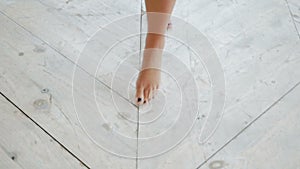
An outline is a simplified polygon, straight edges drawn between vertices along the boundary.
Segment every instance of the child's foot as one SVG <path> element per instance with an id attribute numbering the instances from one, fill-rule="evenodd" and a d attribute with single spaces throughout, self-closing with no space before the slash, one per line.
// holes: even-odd
<path id="1" fill-rule="evenodd" d="M 148 34 L 146 40 L 146 44 L 143 56 L 142 70 L 140 71 L 136 84 L 136 94 L 137 104 L 140 105 L 148 102 L 155 96 L 156 92 L 159 87 L 160 81 L 161 71 L 160 71 L 162 55 L 162 50 L 164 46 L 164 36 L 160 35 L 152 34 Z"/>

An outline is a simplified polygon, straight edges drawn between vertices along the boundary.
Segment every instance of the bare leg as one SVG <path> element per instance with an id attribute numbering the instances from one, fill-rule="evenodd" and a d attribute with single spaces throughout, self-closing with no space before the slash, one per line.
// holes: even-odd
<path id="1" fill-rule="evenodd" d="M 168 26 L 170 15 L 172 12 L 175 2 L 175 0 L 145 0 L 147 13 L 148 25 L 148 33 L 147 33 L 145 49 L 143 55 L 142 70 L 140 71 L 138 79 L 136 83 L 136 96 L 138 105 L 148 102 L 154 95 L 155 91 L 159 88 L 160 78 L 160 69 L 159 71 L 161 65 L 162 51 L 164 47 L 165 39 L 164 35 L 166 30 Z"/>

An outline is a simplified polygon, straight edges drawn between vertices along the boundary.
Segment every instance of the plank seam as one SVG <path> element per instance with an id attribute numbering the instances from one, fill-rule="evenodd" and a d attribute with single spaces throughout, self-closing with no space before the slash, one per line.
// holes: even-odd
<path id="1" fill-rule="evenodd" d="M 140 19 L 139 36 L 139 67 L 141 67 L 142 51 L 142 24 L 143 8 L 143 0 L 140 0 Z M 141 108 L 137 107 L 137 128 L 136 133 L 137 131 L 136 136 L 137 140 L 136 149 L 136 169 L 140 168 L 139 167 L 139 138 L 139 134 L 140 122 L 139 124 L 140 119 L 139 114 L 140 116 L 140 109 Z"/>
<path id="2" fill-rule="evenodd" d="M 268 107 L 260 114 L 246 126 L 235 135 L 229 140 L 221 147 L 211 155 L 203 162 L 195 169 L 199 169 L 217 154 L 222 150 L 234 140 L 239 136 L 247 129 L 259 119 L 268 112 L 284 98 L 297 87 L 299 86 L 300 82 L 299 80 L 292 88 L 291 88 L 286 92 L 279 98 Z"/>
<path id="3" fill-rule="evenodd" d="M 2 11 L 0 11 L 0 13 L 6 17 L 11 21 L 17 25 L 37 39 L 45 44 L 51 49 L 53 50 L 58 54 L 66 59 L 70 62 L 75 66 L 82 70 L 84 72 L 91 77 L 94 78 L 94 76 L 88 72 L 82 67 L 75 62 L 70 59 L 65 55 L 53 47 L 47 42 L 42 39 L 41 38 L 30 31 L 10 17 L 5 13 Z M 96 81 L 100 83 L 108 89 L 115 93 L 120 97 L 124 99 L 126 101 L 132 105 L 136 108 L 138 107 L 128 99 L 120 94 L 120 93 L 113 89 L 108 85 L 103 82 L 97 78 L 95 78 Z"/>
<path id="4" fill-rule="evenodd" d="M 37 122 L 33 119 L 18 106 L 11 100 L 5 95 L 0 91 L 0 95 L 1 95 L 10 103 L 16 108 L 31 121 L 45 133 L 52 139 L 57 143 L 66 151 L 77 160 L 85 167 L 89 169 L 91 169 L 87 164 L 73 153 L 65 146 L 60 142 L 52 135 Z"/>
<path id="5" fill-rule="evenodd" d="M 286 4 L 288 8 L 289 12 L 291 18 L 296 31 L 299 39 L 300 39 L 300 35 L 299 31 L 295 22 L 295 20 L 293 16 L 293 14 L 290 8 L 290 6 L 288 0 L 285 0 Z"/>

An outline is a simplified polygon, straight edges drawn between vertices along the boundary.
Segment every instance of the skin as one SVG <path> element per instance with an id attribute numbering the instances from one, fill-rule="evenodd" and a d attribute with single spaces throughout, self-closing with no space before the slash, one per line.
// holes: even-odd
<path id="1" fill-rule="evenodd" d="M 145 104 L 151 100 L 155 95 L 155 94 L 159 88 L 161 73 L 160 69 L 164 45 L 165 43 L 165 32 L 167 28 L 170 28 L 169 20 L 176 0 L 145 0 L 146 8 L 147 11 L 148 29 L 146 40 L 145 48 L 143 53 L 143 57 L 142 68 L 139 74 L 136 84 L 136 99 L 137 105 Z"/>

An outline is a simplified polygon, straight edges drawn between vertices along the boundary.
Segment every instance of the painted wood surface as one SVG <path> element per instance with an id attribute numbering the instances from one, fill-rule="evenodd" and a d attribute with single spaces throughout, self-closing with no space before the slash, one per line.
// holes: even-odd
<path id="1" fill-rule="evenodd" d="M 34 169 L 43 168 L 47 169 L 58 168 L 82 169 L 87 168 L 81 164 L 81 163 L 62 147 L 58 144 L 48 135 L 37 126 L 26 116 L 3 97 L 1 95 L 0 102 L 0 112 L 1 116 L 0 131 L 1 134 L 0 143 L 1 150 L 0 151 L 1 156 L 0 161 L 0 168 L 13 168 L 30 168 Z"/>
<path id="2" fill-rule="evenodd" d="M 59 53 L 85 69 L 89 73 L 96 76 L 109 86 L 110 82 L 106 78 L 112 74 L 111 69 L 106 70 L 104 66 L 100 65 L 101 71 L 97 75 L 95 70 L 97 66 L 111 46 L 109 42 L 116 39 L 120 40 L 123 39 L 122 33 L 139 33 L 139 23 L 140 1 L 123 1 L 121 2 L 115 1 L 47 1 L 30 0 L 25 2 L 19 1 L 1 1 L 0 6 L 1 12 L 22 26 L 22 27 Z M 118 64 L 125 57 L 133 51 L 139 50 L 139 38 L 137 37 L 123 43 L 118 44 L 107 57 L 114 61 Z M 128 24 L 123 22 L 123 25 L 109 25 L 119 19 L 132 15 L 137 15 L 136 20 L 130 19 Z M 93 40 L 104 34 L 107 36 L 101 37 L 100 42 L 94 46 Z M 115 62 L 110 62 L 112 69 Z M 106 59 L 101 63 L 107 64 Z M 87 56 L 82 62 L 80 59 Z M 48 30 L 46 35 L 44 30 Z M 122 93 L 122 90 L 117 91 Z"/>
<path id="3" fill-rule="evenodd" d="M 2 49 L 9 58 L 2 58 L 1 66 L 1 90 L 27 112 L 59 140 L 92 167 L 121 168 L 136 168 L 135 159 L 126 159 L 107 153 L 96 145 L 100 142 L 106 142 L 104 138 L 111 138 L 111 145 L 119 145 L 110 149 L 132 156 L 147 157 L 164 150 L 177 140 L 180 132 L 187 133 L 179 127 L 191 124 L 197 105 L 199 109 L 194 127 L 181 143 L 168 152 L 138 161 L 138 168 L 196 168 L 233 138 L 258 116 L 298 83 L 300 78 L 299 66 L 299 43 L 298 2 L 293 0 L 284 1 L 278 0 L 257 1 L 253 0 L 223 1 L 188 1 L 178 0 L 173 15 L 188 23 L 184 27 L 173 18 L 173 28 L 167 32 L 168 36 L 163 64 L 163 69 L 168 71 L 163 73 L 162 86 L 158 97 L 151 104 L 140 108 L 140 117 L 139 140 L 118 138 L 103 133 L 114 131 L 136 138 L 136 117 L 137 109 L 133 105 L 135 81 L 139 68 L 139 50 L 144 44 L 135 33 L 139 32 L 140 24 L 139 17 L 140 1 L 83 1 L 43 1 L 31 0 L 26 2 L 18 1 L 0 1 L 0 9 L 4 26 L 1 31 L 3 42 Z M 210 109 L 213 104 L 213 88 L 211 76 L 207 70 L 207 65 L 203 64 L 201 57 L 218 56 L 224 73 L 226 85 L 225 92 L 217 92 L 218 96 L 226 95 L 224 112 L 211 113 Z M 200 53 L 192 53 L 196 50 L 176 41 L 172 36 L 182 38 L 188 44 L 200 44 L 203 49 Z M 166 136 L 149 143 L 143 139 L 162 133 Z M 110 124 L 97 120 L 98 107 Z M 206 38 L 199 38 L 194 31 L 187 31 L 189 26 L 194 26 Z M 31 106 L 35 101 L 46 104 L 46 110 L 38 108 Z M 72 91 L 76 102 L 75 107 L 79 114 L 77 118 L 72 100 Z M 240 149 L 241 145 L 235 144 L 225 150 Z M 142 19 L 142 31 L 145 31 L 146 23 L 145 14 Z M 74 81 L 72 82 L 73 69 L 77 63 L 82 69 L 76 67 Z M 189 94 L 193 96 L 185 102 L 177 98 L 188 98 Z M 183 123 L 178 123 L 176 117 L 182 117 Z M 118 17 L 123 19 L 106 25 Z M 197 85 L 197 97 L 194 89 L 193 84 Z M 104 53 L 113 46 L 113 47 L 104 58 Z M 169 128 L 170 135 L 162 132 Z M 123 17 L 131 14 L 139 14 L 127 18 Z M 47 106 L 51 99 L 51 111 Z M 181 109 L 180 104 L 184 102 L 185 107 Z M 106 28 L 95 34 L 99 28 Z M 225 158 L 222 152 L 218 158 Z M 186 116 L 177 116 L 186 112 Z M 175 127 L 174 123 L 183 125 Z M 135 36 L 123 38 L 131 34 Z M 180 84 L 179 89 L 175 80 Z M 28 90 L 32 94 L 28 97 Z M 88 138 L 87 133 L 94 141 Z M 208 50 L 212 47 L 215 51 Z M 81 128 L 85 125 L 85 131 Z M 232 162 L 229 166 L 235 166 Z"/>
<path id="4" fill-rule="evenodd" d="M 140 13 L 140 2 L 136 0 L 132 1 L 78 1 L 80 0 L 64 1 L 57 0 L 53 1 L 40 1 L 36 0 L 22 1 L 15 1 L 5 0 L 0 3 L 1 12 L 7 15 L 12 19 L 39 38 L 46 42 L 50 46 L 70 59 L 75 61 L 86 42 L 90 37 L 102 27 L 117 19 L 132 14 Z M 46 35 L 43 31 L 48 30 Z"/>
<path id="5" fill-rule="evenodd" d="M 122 142 L 114 135 L 110 137 L 102 137 L 106 134 L 110 135 L 118 131 L 131 137 L 135 137 L 136 129 L 135 124 L 125 120 L 116 111 L 108 88 L 97 82 L 93 88 L 93 83 L 85 83 L 95 79 L 90 76 L 80 69 L 76 70 L 77 74 L 85 80 L 77 82 L 75 77 L 72 82 L 72 76 L 75 65 L 26 31 L 21 27 L 12 22 L 5 16 L 1 15 L 0 19 L 3 24 L 1 27 L 1 66 L 0 70 L 1 74 L 1 92 L 9 98 L 33 119 L 77 156 L 90 167 L 109 168 L 122 168 L 123 166 L 134 167 L 136 163 L 134 159 L 121 158 L 106 151 L 100 145 L 104 146 L 108 149 L 114 150 L 121 155 L 130 157 L 135 156 L 135 139 L 127 139 L 131 142 Z M 134 116 L 136 108 L 123 99 L 116 96 L 113 98 L 121 105 L 126 105 L 128 109 L 123 109 L 124 113 Z M 89 127 L 97 127 L 92 133 L 88 131 Z M 107 120 L 105 121 L 99 117 L 99 111 Z M 94 99 L 94 93 L 96 93 L 97 103 Z M 95 140 L 104 138 L 107 140 Z M 97 92 L 93 92 L 94 88 Z M 113 137 L 115 139 L 108 140 Z M 92 125 L 97 124 L 97 126 Z"/>
<path id="6" fill-rule="evenodd" d="M 211 169 L 220 168 L 224 168 L 258 169 L 263 168 L 267 169 L 294 168 L 299 168 L 300 162 L 299 140 L 300 142 L 299 132 L 300 126 L 298 122 L 300 114 L 300 108 L 298 99 L 300 94 L 300 87 L 299 84 L 290 91 L 275 105 L 264 114 L 260 119 L 256 121 L 232 141 L 206 164 L 202 168 L 207 168 Z"/>

